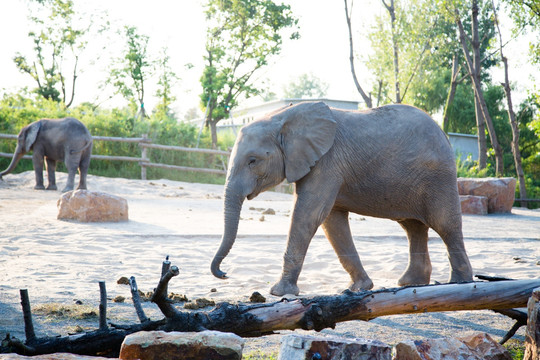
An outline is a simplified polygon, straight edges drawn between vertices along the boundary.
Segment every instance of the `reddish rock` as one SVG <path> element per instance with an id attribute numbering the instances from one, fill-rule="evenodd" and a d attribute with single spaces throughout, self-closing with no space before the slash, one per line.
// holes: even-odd
<path id="1" fill-rule="evenodd" d="M 27 360 L 25 359 L 32 360 L 111 360 L 111 358 L 99 357 L 72 354 L 68 353 L 54 353 L 50 354 L 31 356 L 26 356 L 14 354 L 1 354 L 0 359 L 5 360 Z"/>
<path id="2" fill-rule="evenodd" d="M 101 192 L 82 190 L 77 190 L 64 193 L 56 203 L 59 210 L 57 218 L 61 220 L 74 220 L 82 222 L 116 222 L 128 220 L 128 205 L 126 199 L 113 195 Z"/>
<path id="3" fill-rule="evenodd" d="M 121 347 L 119 358 L 123 360 L 140 359 L 140 360 L 159 359 L 177 360 L 192 359 L 219 360 L 240 360 L 242 357 L 242 352 L 244 344 L 244 339 L 234 334 L 215 331 L 191 332 L 169 332 L 157 331 L 149 332 L 143 331 L 127 336 L 124 340 Z"/>
<path id="4" fill-rule="evenodd" d="M 327 360 L 358 359 L 383 360 L 388 360 L 392 359 L 392 350 L 390 346 L 379 341 L 356 338 L 328 337 L 292 334 L 282 337 L 279 355 L 279 360 L 302 359 L 323 359 Z"/>
<path id="5" fill-rule="evenodd" d="M 485 196 L 464 195 L 460 195 L 461 208 L 462 214 L 485 215 L 488 213 L 488 200 Z"/>
<path id="6" fill-rule="evenodd" d="M 486 196 L 488 200 L 488 213 L 506 213 L 510 212 L 515 198 L 516 179 L 512 178 L 458 178 L 458 190 L 460 195 Z"/>
<path id="7" fill-rule="evenodd" d="M 395 359 L 404 360 L 421 360 L 425 359 L 436 360 L 458 360 L 462 359 L 473 360 L 510 360 L 512 359 L 509 353 L 504 347 L 494 340 L 487 334 L 482 333 L 476 335 L 465 337 L 460 339 L 454 338 L 446 338 L 400 342 L 395 347 Z"/>

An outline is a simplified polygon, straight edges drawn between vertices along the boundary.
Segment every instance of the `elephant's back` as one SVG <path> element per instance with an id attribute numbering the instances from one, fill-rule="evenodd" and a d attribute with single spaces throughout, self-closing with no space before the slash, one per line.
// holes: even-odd
<path id="1" fill-rule="evenodd" d="M 397 157 L 401 160 L 407 156 L 414 158 L 419 154 L 429 153 L 437 157 L 437 161 L 445 160 L 454 162 L 454 155 L 450 143 L 438 124 L 425 112 L 415 107 L 401 104 L 397 105 L 389 105 L 357 112 L 342 112 L 337 116 L 338 130 L 343 136 L 346 142 L 351 142 L 361 153 L 383 153 L 388 155 L 389 159 Z"/>

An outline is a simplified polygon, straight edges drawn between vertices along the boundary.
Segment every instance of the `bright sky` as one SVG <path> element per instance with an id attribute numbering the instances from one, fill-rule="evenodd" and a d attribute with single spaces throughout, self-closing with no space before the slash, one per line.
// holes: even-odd
<path id="1" fill-rule="evenodd" d="M 176 110 L 181 115 L 191 108 L 200 106 L 198 96 L 201 92 L 199 80 L 204 65 L 203 60 L 206 27 L 202 5 L 203 1 L 193 0 L 182 1 L 174 0 L 96 0 L 90 1 L 74 0 L 77 8 L 87 13 L 107 13 L 113 27 L 120 28 L 125 25 L 136 26 L 141 34 L 149 35 L 149 54 L 156 57 L 163 47 L 167 47 L 173 69 L 181 79 L 176 90 L 177 101 Z M 281 55 L 271 61 L 272 65 L 258 74 L 258 80 L 269 83 L 272 90 L 280 96 L 284 85 L 303 73 L 312 73 L 330 85 L 327 97 L 348 100 L 361 100 L 352 80 L 349 61 L 348 33 L 344 11 L 344 2 L 340 0 L 282 0 L 291 5 L 294 14 L 300 19 L 301 40 L 285 41 Z M 0 32 L 2 39 L 0 55 L 0 91 L 16 92 L 23 86 L 36 87 L 29 76 L 18 71 L 12 59 L 17 52 L 32 55 L 32 44 L 27 35 L 29 28 L 27 0 L 10 0 L 0 13 Z M 77 81 L 76 102 L 104 100 L 103 94 L 97 86 L 106 76 L 111 57 L 116 57 L 123 44 L 110 44 L 110 40 L 100 39 L 83 53 L 80 68 L 82 72 Z M 353 21 L 355 48 L 358 57 L 369 45 L 360 32 L 365 30 L 370 19 L 382 11 L 378 0 L 356 0 L 354 7 Z M 521 53 L 514 65 L 525 80 L 532 71 L 521 48 L 507 52 L 508 56 Z M 155 91 L 155 87 L 149 87 L 145 103 L 150 110 L 156 102 L 150 97 Z M 358 59 L 356 63 L 358 75 L 362 78 L 369 76 Z M 122 99 L 107 101 L 103 106 L 114 106 L 124 104 Z M 195 65 L 190 71 L 184 66 L 189 63 Z M 105 51 L 101 50 L 102 45 L 109 45 Z"/>

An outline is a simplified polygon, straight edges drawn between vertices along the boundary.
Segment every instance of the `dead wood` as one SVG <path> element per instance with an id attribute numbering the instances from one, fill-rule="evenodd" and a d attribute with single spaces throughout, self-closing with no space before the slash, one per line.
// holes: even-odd
<path id="1" fill-rule="evenodd" d="M 140 316 L 141 324 L 126 326 L 111 325 L 110 327 L 81 335 L 51 338 L 36 338 L 23 344 L 12 339 L 7 348 L 0 348 L 0 352 L 13 352 L 32 355 L 59 352 L 67 352 L 85 355 L 116 355 L 125 336 L 141 330 L 190 331 L 214 330 L 233 333 L 245 337 L 266 335 L 281 330 L 307 329 L 319 331 L 325 328 L 334 328 L 336 323 L 353 320 L 362 320 L 367 321 L 381 316 L 429 312 L 472 310 L 502 310 L 525 306 L 534 289 L 540 286 L 540 279 L 481 282 L 406 287 L 354 293 L 348 290 L 338 295 L 320 296 L 308 298 L 288 299 L 266 304 L 240 304 L 220 303 L 209 312 L 191 312 L 177 310 L 166 296 L 168 282 L 179 273 L 177 266 L 167 266 L 166 272 L 162 275 L 152 298 L 166 318 L 159 321 L 149 321 Z"/>

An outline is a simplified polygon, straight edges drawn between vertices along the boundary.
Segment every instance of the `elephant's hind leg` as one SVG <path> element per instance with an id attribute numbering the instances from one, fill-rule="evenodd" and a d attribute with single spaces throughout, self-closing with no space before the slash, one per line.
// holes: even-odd
<path id="1" fill-rule="evenodd" d="M 451 270 L 448 282 L 468 282 L 473 281 L 473 275 L 472 268 L 465 247 L 463 239 L 460 214 L 457 214 L 453 217 L 441 217 L 444 221 L 432 227 L 441 237 L 446 246 L 451 269 Z"/>
<path id="2" fill-rule="evenodd" d="M 399 221 L 398 222 L 404 229 L 406 231 L 409 243 L 409 262 L 406 270 L 398 281 L 398 285 L 402 286 L 409 285 L 420 285 L 429 283 L 432 270 L 431 262 L 428 251 L 428 226 L 417 220 L 411 219 Z"/>
<path id="3" fill-rule="evenodd" d="M 350 274 L 352 281 L 349 287 L 352 291 L 368 290 L 373 287 L 373 283 L 365 271 L 362 265 L 353 241 L 348 220 L 349 213 L 345 211 L 339 211 L 334 209 L 330 213 L 322 225 L 326 235 L 335 251 L 344 269 Z"/>

